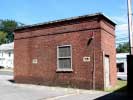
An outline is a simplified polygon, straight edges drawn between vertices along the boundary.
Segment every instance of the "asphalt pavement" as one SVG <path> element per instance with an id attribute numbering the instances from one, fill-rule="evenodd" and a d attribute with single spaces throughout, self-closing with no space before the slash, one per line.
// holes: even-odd
<path id="1" fill-rule="evenodd" d="M 124 94 L 112 93 L 101 91 L 88 90 L 78 89 L 69 88 L 57 87 L 42 86 L 38 85 L 25 84 L 21 84 L 13 83 L 10 81 L 8 80 L 13 80 L 13 72 L 11 71 L 0 71 L 0 100 L 118 100 L 133 100 L 133 99 L 128 99 L 126 95 Z"/>
<path id="2" fill-rule="evenodd" d="M 0 75 L 6 75 L 13 76 L 13 71 L 11 70 L 1 70 L 0 68 Z"/>
<path id="3" fill-rule="evenodd" d="M 13 76 L 5 75 L 0 75 L 0 100 L 92 100 L 105 95 L 109 93 L 105 92 L 99 91 L 88 90 L 76 89 L 69 88 L 55 87 L 41 86 L 37 85 L 25 84 L 20 84 L 9 82 L 11 81 L 8 81 L 13 79 Z"/>

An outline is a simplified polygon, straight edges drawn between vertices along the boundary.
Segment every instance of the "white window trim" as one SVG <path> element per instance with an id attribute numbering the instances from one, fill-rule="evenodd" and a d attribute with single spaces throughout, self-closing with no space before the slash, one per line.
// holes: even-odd
<path id="1" fill-rule="evenodd" d="M 62 71 L 73 71 L 72 66 L 72 46 L 70 45 L 60 45 L 62 46 L 57 46 L 57 71 L 56 69 L 57 72 Z M 59 68 L 59 58 L 62 58 L 60 57 L 59 56 L 59 48 L 62 47 L 66 47 L 69 46 L 70 48 L 71 56 L 69 57 L 61 57 L 64 58 L 71 58 L 71 68 Z"/>

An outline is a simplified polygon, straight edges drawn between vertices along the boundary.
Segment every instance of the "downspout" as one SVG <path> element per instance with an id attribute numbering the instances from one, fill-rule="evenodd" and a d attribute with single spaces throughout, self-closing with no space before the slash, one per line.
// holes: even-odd
<path id="1" fill-rule="evenodd" d="M 92 53 L 93 59 L 93 63 L 92 76 L 92 87 L 94 91 L 95 89 L 95 43 L 94 32 L 92 32 L 92 35 L 90 39 L 89 37 L 89 40 L 87 44 L 88 46 L 91 42 L 92 44 Z"/>
<path id="2" fill-rule="evenodd" d="M 92 36 L 93 40 L 93 90 L 95 90 L 96 89 L 95 84 L 95 42 L 94 31 L 93 33 L 93 38 Z"/>

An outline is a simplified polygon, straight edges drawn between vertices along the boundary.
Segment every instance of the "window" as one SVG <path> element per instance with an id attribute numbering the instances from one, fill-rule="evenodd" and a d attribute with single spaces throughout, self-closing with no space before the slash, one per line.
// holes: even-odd
<path id="1" fill-rule="evenodd" d="M 117 72 L 124 72 L 124 63 L 117 63 Z"/>
<path id="2" fill-rule="evenodd" d="M 72 56 L 71 51 L 71 46 L 69 45 L 65 45 L 63 46 L 58 46 L 57 49 L 57 71 L 72 71 L 72 57 L 71 54 Z"/>
<path id="3" fill-rule="evenodd" d="M 8 53 L 9 57 L 11 56 L 11 52 Z"/>

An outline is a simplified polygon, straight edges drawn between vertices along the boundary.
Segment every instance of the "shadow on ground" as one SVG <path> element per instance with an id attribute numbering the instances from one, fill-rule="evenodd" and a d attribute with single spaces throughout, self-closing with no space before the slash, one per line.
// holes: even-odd
<path id="1" fill-rule="evenodd" d="M 125 86 L 121 88 L 120 89 L 108 94 L 101 97 L 94 99 L 97 100 L 133 100 L 133 95 L 129 96 L 127 90 L 127 86 Z"/>
<path id="2" fill-rule="evenodd" d="M 132 95 L 129 96 L 127 90 L 127 85 L 115 91 L 105 95 L 97 98 L 93 100 L 133 100 L 133 92 Z M 9 82 L 14 83 L 16 82 L 13 80 L 8 80 Z"/>
<path id="3" fill-rule="evenodd" d="M 12 79 L 7 81 L 10 81 L 8 82 L 15 83 L 15 80 Z"/>

